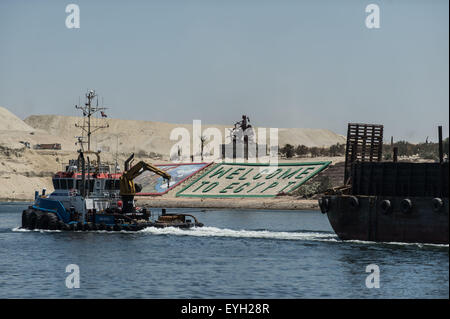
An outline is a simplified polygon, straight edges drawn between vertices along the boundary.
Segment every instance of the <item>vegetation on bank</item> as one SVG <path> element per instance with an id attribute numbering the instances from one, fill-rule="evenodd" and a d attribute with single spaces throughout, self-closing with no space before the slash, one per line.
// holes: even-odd
<path id="1" fill-rule="evenodd" d="M 319 193 L 321 194 L 328 190 L 332 188 L 333 186 L 329 177 L 325 175 L 320 175 L 312 180 L 304 184 L 300 187 L 292 192 L 291 196 L 296 196 L 300 197 L 304 199 L 315 199 Z"/>
<path id="2" fill-rule="evenodd" d="M 329 147 L 308 147 L 304 145 L 300 145 L 296 146 L 290 144 L 286 144 L 281 148 L 279 150 L 279 155 L 287 158 L 300 157 L 330 157 L 343 156 L 345 153 L 345 149 L 346 145 L 338 143 Z"/>
<path id="3" fill-rule="evenodd" d="M 394 147 L 398 147 L 398 156 L 410 157 L 415 156 L 419 158 L 431 160 L 439 160 L 439 148 L 438 143 L 427 142 L 415 144 L 405 141 L 399 141 L 391 144 L 383 144 L 383 159 L 388 160 L 392 159 L 392 156 Z M 299 145 L 295 146 L 290 144 L 286 144 L 278 150 L 280 155 L 286 158 L 303 157 L 331 157 L 344 156 L 346 145 L 338 143 L 327 147 L 308 147 L 304 145 Z M 449 138 L 446 138 L 443 142 L 443 152 L 448 158 L 449 152 Z"/>
<path id="4" fill-rule="evenodd" d="M 399 141 L 392 144 L 383 144 L 383 159 L 388 160 L 392 159 L 394 146 L 398 148 L 398 156 L 403 156 L 407 157 L 416 156 L 423 159 L 433 160 L 435 161 L 439 160 L 439 143 L 426 142 L 415 144 L 410 143 L 406 141 Z M 446 138 L 443 142 L 443 150 L 444 156 L 448 157 L 449 153 L 449 138 Z"/>

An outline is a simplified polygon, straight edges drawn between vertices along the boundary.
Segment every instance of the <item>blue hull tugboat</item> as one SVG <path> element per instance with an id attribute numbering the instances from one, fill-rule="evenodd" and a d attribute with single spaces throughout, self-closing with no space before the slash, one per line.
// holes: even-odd
<path id="1" fill-rule="evenodd" d="M 110 231 L 138 231 L 148 227 L 170 227 L 187 228 L 204 226 L 193 215 L 185 214 L 167 214 L 165 209 L 162 209 L 162 214 L 156 219 L 152 219 L 152 214 L 145 208 L 137 208 L 134 204 L 134 197 L 141 187 L 133 182 L 134 178 L 148 170 L 170 181 L 171 176 L 167 173 L 150 164 L 141 161 L 130 168 L 130 164 L 135 154 L 132 154 L 125 163 L 125 169 L 123 173 L 119 171 L 116 163 L 113 174 L 109 164 L 103 164 L 100 160 L 100 152 L 94 152 L 90 150 L 91 127 L 90 122 L 92 114 L 100 111 L 104 117 L 103 107 L 92 107 L 91 102 L 96 96 L 95 91 L 91 90 L 86 95 L 87 101 L 84 107 L 75 107 L 82 110 L 86 125 L 80 126 L 87 134 L 88 149 L 83 151 L 83 138 L 78 139 L 81 148 L 77 159 L 69 162 L 64 171 L 56 173 L 53 177 L 54 192 L 48 195 L 44 188 L 40 194 L 35 192 L 35 203 L 22 212 L 22 228 L 31 230 L 36 229 L 79 231 L 101 230 Z M 86 162 L 85 155 L 94 154 L 97 160 L 91 164 L 88 155 Z"/>

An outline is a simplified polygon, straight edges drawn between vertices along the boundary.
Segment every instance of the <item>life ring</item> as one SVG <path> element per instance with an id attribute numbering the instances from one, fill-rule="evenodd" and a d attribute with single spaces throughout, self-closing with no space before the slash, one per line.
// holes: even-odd
<path id="1" fill-rule="evenodd" d="M 359 202 L 358 198 L 354 196 L 350 196 L 349 199 L 350 206 L 352 210 L 357 210 L 359 207 Z"/>
<path id="2" fill-rule="evenodd" d="M 403 213 L 407 214 L 411 212 L 413 205 L 412 206 L 412 201 L 409 199 L 403 199 L 400 204 L 401 210 Z"/>
<path id="3" fill-rule="evenodd" d="M 383 213 L 385 214 L 389 214 L 391 212 L 392 208 L 392 206 L 390 200 L 384 200 L 380 203 L 380 207 Z"/>
<path id="4" fill-rule="evenodd" d="M 319 206 L 322 213 L 325 214 L 329 211 L 329 198 L 327 198 L 321 197 L 323 198 L 319 198 L 318 203 L 319 201 Z"/>
<path id="5" fill-rule="evenodd" d="M 443 205 L 443 200 L 440 198 L 433 198 L 432 201 L 432 208 L 434 212 L 438 212 L 442 209 Z"/>

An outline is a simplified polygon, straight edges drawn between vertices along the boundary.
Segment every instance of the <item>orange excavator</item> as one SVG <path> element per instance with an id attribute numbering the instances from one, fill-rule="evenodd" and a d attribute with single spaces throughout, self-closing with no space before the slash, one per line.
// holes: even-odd
<path id="1" fill-rule="evenodd" d="M 140 185 L 134 183 L 134 179 L 140 175 L 145 171 L 149 171 L 154 173 L 162 177 L 168 181 L 168 185 L 171 178 L 171 175 L 164 171 L 154 166 L 143 161 L 139 162 L 130 168 L 129 167 L 129 162 L 133 159 L 134 155 L 133 153 L 125 163 L 125 171 L 120 178 L 120 195 L 123 202 L 123 206 L 122 213 L 130 213 L 134 211 L 134 197 L 141 189 Z"/>

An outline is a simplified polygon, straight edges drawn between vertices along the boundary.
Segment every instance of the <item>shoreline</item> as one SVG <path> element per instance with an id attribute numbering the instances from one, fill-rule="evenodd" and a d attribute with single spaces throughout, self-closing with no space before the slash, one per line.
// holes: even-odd
<path id="1" fill-rule="evenodd" d="M 136 205 L 138 206 L 158 208 L 197 208 L 220 209 L 235 209 L 239 210 L 246 209 L 273 210 L 291 210 L 295 211 L 302 210 L 320 210 L 317 200 L 286 198 L 273 198 L 257 199 L 239 198 L 239 200 L 226 198 L 205 198 L 201 199 L 193 198 L 174 198 L 148 197 L 136 196 Z M 35 199 L 25 198 L 0 198 L 0 202 L 9 203 L 16 203 L 21 202 L 28 203 L 32 203 Z"/>
<path id="2" fill-rule="evenodd" d="M 317 200 L 314 200 L 286 198 L 249 199 L 245 198 L 205 198 L 201 199 L 193 198 L 151 198 L 135 197 L 136 205 L 139 206 L 159 208 L 202 208 L 225 209 L 250 209 L 273 210 L 320 210 Z"/>
<path id="3" fill-rule="evenodd" d="M 0 203 L 15 203 L 20 202 L 29 203 L 33 203 L 34 201 L 34 197 L 33 199 L 27 198 L 0 198 Z"/>

